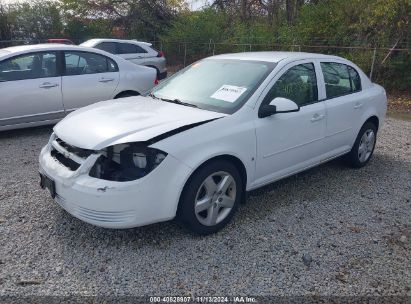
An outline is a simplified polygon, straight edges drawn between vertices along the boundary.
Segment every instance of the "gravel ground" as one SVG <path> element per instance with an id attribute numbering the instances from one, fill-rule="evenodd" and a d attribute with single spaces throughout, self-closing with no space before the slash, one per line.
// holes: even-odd
<path id="1" fill-rule="evenodd" d="M 73 218 L 52 201 L 47 192 L 38 188 L 37 155 L 49 136 L 51 127 L 0 133 L 0 244 L 0 295 L 191 295 L 394 295 L 411 296 L 411 122 L 389 119 L 381 130 L 373 160 L 363 169 L 355 170 L 344 167 L 341 161 L 337 160 L 252 192 L 246 204 L 242 205 L 233 222 L 219 234 L 203 237 L 193 236 L 172 222 L 164 223 L 128 230 L 108 230 L 91 226 Z"/>

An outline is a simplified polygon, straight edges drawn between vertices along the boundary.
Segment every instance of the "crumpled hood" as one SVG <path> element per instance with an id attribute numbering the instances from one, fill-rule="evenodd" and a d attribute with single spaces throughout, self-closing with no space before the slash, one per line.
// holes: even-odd
<path id="1" fill-rule="evenodd" d="M 123 143 L 147 141 L 155 137 L 176 129 L 189 125 L 226 116 L 226 114 L 203 110 L 162 101 L 146 97 L 139 96 L 100 102 L 80 109 L 70 114 L 54 127 L 54 131 L 59 138 L 71 145 L 85 149 L 98 150 L 111 145 Z"/>

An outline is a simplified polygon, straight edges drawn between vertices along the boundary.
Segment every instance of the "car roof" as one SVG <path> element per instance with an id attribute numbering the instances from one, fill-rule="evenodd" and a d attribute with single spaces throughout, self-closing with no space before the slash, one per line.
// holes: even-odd
<path id="1" fill-rule="evenodd" d="M 47 43 L 45 44 L 24 45 L 10 47 L 2 49 L 0 50 L 13 53 L 20 52 L 24 52 L 33 50 L 34 51 L 43 50 L 47 49 L 48 50 L 59 50 L 63 48 L 66 49 L 79 49 L 79 46 L 56 43 Z"/>
<path id="2" fill-rule="evenodd" d="M 143 44 L 149 46 L 153 45 L 151 43 L 135 40 L 116 39 L 108 38 L 94 38 L 96 39 L 91 39 L 84 42 L 81 45 L 87 46 L 92 45 L 103 42 L 115 42 L 126 43 Z"/>
<path id="3" fill-rule="evenodd" d="M 210 57 L 208 58 L 219 59 L 231 59 L 242 60 L 261 61 L 278 63 L 278 62 L 286 59 L 289 60 L 317 59 L 343 59 L 340 57 L 334 56 L 314 53 L 298 52 L 281 52 L 271 51 L 269 52 L 250 52 L 234 53 L 218 55 Z"/>
<path id="4" fill-rule="evenodd" d="M 6 48 L 0 49 L 0 57 L 23 53 L 39 51 L 55 51 L 62 50 L 91 51 L 99 53 L 104 53 L 106 56 L 110 54 L 103 51 L 96 49 L 91 49 L 87 47 L 83 46 L 71 45 L 66 44 L 50 43 L 45 44 L 23 45 L 10 47 Z"/>

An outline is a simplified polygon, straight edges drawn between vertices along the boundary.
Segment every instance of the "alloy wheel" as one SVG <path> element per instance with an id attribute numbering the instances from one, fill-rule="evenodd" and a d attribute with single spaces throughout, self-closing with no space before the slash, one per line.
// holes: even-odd
<path id="1" fill-rule="evenodd" d="M 375 134 L 373 130 L 371 129 L 367 129 L 363 134 L 360 141 L 358 149 L 358 157 L 359 161 L 363 163 L 367 161 L 371 155 L 373 151 L 375 143 Z"/>
<path id="2" fill-rule="evenodd" d="M 236 183 L 233 177 L 228 173 L 224 171 L 219 171 L 210 175 L 203 181 L 198 190 L 195 199 L 195 215 L 200 223 L 206 226 L 213 226 L 224 220 L 230 213 L 236 200 Z"/>

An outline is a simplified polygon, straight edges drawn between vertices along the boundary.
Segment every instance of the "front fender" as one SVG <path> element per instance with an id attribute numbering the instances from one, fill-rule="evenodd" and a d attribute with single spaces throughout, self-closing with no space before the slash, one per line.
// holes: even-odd
<path id="1" fill-rule="evenodd" d="M 254 125 L 252 121 L 245 119 L 241 120 L 233 116 L 230 116 L 215 120 L 177 134 L 153 144 L 152 147 L 167 152 L 188 166 L 194 171 L 203 164 L 209 160 L 216 157 L 225 155 L 232 156 L 240 160 L 243 164 L 245 168 L 247 176 L 247 181 L 246 190 L 254 179 L 255 171 L 256 141 Z M 188 180 L 189 176 L 185 179 Z"/>

